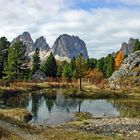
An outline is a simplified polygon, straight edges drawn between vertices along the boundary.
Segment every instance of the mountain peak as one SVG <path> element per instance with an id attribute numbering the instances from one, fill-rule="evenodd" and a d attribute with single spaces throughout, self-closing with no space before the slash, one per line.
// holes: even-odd
<path id="1" fill-rule="evenodd" d="M 124 55 L 128 55 L 132 53 L 133 51 L 134 43 L 136 39 L 130 38 L 128 42 L 129 43 L 123 42 L 122 44 L 121 51 L 122 51 Z"/>
<path id="2" fill-rule="evenodd" d="M 49 45 L 48 45 L 44 36 L 41 36 L 37 39 L 36 39 L 33 49 L 34 51 L 37 47 L 38 48 L 42 51 L 49 51 L 50 49 Z"/>
<path id="3" fill-rule="evenodd" d="M 71 59 L 74 57 L 76 57 L 81 53 L 82 53 L 84 58 L 87 59 L 88 57 L 88 55 L 85 42 L 78 37 L 76 36 L 72 36 L 67 34 L 63 34 L 59 36 L 56 40 L 53 46 L 52 50 L 54 55 L 57 55 L 61 57 L 67 57 Z"/>

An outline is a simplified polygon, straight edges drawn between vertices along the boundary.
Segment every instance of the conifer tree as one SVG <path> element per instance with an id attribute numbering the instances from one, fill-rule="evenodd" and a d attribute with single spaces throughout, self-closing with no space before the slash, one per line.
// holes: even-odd
<path id="1" fill-rule="evenodd" d="M 56 77 L 57 73 L 57 66 L 56 61 L 52 53 L 50 53 L 50 55 L 46 60 L 42 67 L 43 72 L 47 75 L 45 76 L 52 77 Z"/>
<path id="2" fill-rule="evenodd" d="M 33 56 L 33 60 L 32 69 L 32 75 L 35 74 L 36 71 L 40 69 L 40 62 L 39 51 L 40 51 L 37 47 Z"/>
<path id="3" fill-rule="evenodd" d="M 82 54 L 80 54 L 76 60 L 76 65 L 75 74 L 74 72 L 75 77 L 79 80 L 79 90 L 82 90 L 82 79 L 85 75 L 86 67 L 85 61 Z"/>
<path id="4" fill-rule="evenodd" d="M 124 56 L 123 52 L 121 51 L 119 51 L 116 56 L 115 61 L 115 65 L 116 69 L 119 69 L 121 66 Z"/>
<path id="5" fill-rule="evenodd" d="M 133 52 L 140 50 L 140 43 L 139 39 L 136 39 L 135 43 L 134 44 Z"/>
<path id="6" fill-rule="evenodd" d="M 76 62 L 74 61 L 76 61 L 75 57 L 73 57 L 70 63 L 70 67 L 72 71 L 74 71 L 76 67 Z"/>
<path id="7" fill-rule="evenodd" d="M 4 71 L 3 73 L 4 69 L 5 64 L 6 65 L 8 57 L 8 49 L 10 45 L 10 42 L 6 40 L 8 39 L 4 37 L 1 37 L 0 40 L 0 80 L 4 75 Z"/>
<path id="8" fill-rule="evenodd" d="M 72 68 L 70 64 L 67 63 L 63 68 L 63 72 L 62 75 L 66 80 L 71 81 L 73 74 Z"/>
<path id="9" fill-rule="evenodd" d="M 26 54 L 25 56 L 26 50 L 25 48 L 27 47 L 21 42 L 19 41 L 17 42 L 15 42 L 8 50 L 8 60 L 7 64 L 5 68 L 5 72 L 6 76 L 5 78 L 11 80 L 16 80 L 23 79 L 25 75 L 25 70 L 26 72 L 28 60 Z"/>
<path id="10" fill-rule="evenodd" d="M 114 57 L 110 54 L 109 54 L 106 59 L 107 63 L 106 61 L 106 69 L 105 73 L 107 78 L 111 76 L 114 71 L 115 64 Z"/>

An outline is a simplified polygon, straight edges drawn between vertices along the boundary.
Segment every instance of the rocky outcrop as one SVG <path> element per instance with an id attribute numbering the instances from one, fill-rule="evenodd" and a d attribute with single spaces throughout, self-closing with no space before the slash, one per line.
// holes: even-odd
<path id="1" fill-rule="evenodd" d="M 84 58 L 87 59 L 88 57 L 87 48 L 86 50 L 86 45 L 83 40 L 82 41 L 79 37 L 75 36 L 72 36 L 65 34 L 61 35 L 56 39 L 56 40 L 53 46 L 52 51 L 54 55 L 57 55 L 61 57 L 67 57 L 71 59 L 71 58 L 76 57 L 81 53 L 82 53 Z"/>
<path id="2" fill-rule="evenodd" d="M 124 55 L 130 55 L 133 51 L 134 44 L 136 40 L 137 39 L 130 38 L 127 44 L 126 42 L 122 43 L 121 51 L 122 51 Z"/>
<path id="3" fill-rule="evenodd" d="M 115 85 L 117 84 L 115 83 L 123 77 L 128 77 L 132 76 L 135 77 L 140 76 L 140 51 L 137 51 L 135 52 L 130 55 L 125 59 L 124 60 L 122 64 L 122 65 L 119 70 L 115 71 L 111 77 L 109 79 L 109 83 L 110 87 L 116 89 L 120 88 L 119 85 Z"/>
<path id="4" fill-rule="evenodd" d="M 42 51 L 46 51 L 46 52 L 50 50 L 49 46 L 46 41 L 46 39 L 42 36 L 40 37 L 36 40 L 34 45 L 33 46 L 33 51 L 37 48 L 41 49 L 39 50 Z"/>
<path id="5" fill-rule="evenodd" d="M 33 81 L 45 81 L 46 80 L 46 76 L 45 73 L 40 70 L 39 70 L 37 71 L 36 71 L 32 78 Z"/>
<path id="6" fill-rule="evenodd" d="M 34 43 L 29 32 L 22 32 L 24 33 L 20 35 L 14 39 L 11 43 L 11 45 L 17 41 L 21 41 L 25 44 L 27 48 L 26 47 L 26 52 L 28 55 L 31 51 L 32 53 L 32 48 Z"/>

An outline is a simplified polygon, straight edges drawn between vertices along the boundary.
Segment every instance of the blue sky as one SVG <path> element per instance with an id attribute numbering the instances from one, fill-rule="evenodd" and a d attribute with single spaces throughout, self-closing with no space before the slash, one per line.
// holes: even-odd
<path id="1" fill-rule="evenodd" d="M 88 11 L 94 8 L 125 8 L 123 7 L 127 8 L 140 9 L 140 2 L 137 0 L 75 0 L 74 5 L 75 8 L 84 9 L 84 10 L 88 10 Z"/>
<path id="2" fill-rule="evenodd" d="M 10 41 L 18 35 L 25 31 L 29 31 L 34 41 L 37 38 L 43 35 L 46 39 L 51 48 L 55 40 L 59 35 L 65 33 L 78 36 L 85 41 L 88 51 L 90 57 L 99 58 L 105 56 L 109 53 L 118 51 L 120 48 L 123 41 L 127 42 L 130 37 L 136 38 L 140 38 L 140 0 L 50 0 L 38 0 L 40 1 L 34 0 L 0 0 L 0 4 L 1 8 L 0 13 L 0 36 L 6 36 Z"/>

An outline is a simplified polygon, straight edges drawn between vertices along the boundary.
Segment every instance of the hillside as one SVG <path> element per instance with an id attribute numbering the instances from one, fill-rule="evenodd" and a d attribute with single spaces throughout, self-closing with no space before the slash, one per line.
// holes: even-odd
<path id="1" fill-rule="evenodd" d="M 131 88 L 132 85 L 134 89 L 135 85 L 136 86 L 140 85 L 140 51 L 135 51 L 137 52 L 132 53 L 126 58 L 124 59 L 122 64 L 120 68 L 118 69 L 120 70 L 115 71 L 109 79 L 109 82 L 110 88 L 115 89 L 119 89 L 123 87 L 125 88 L 127 87 Z"/>

